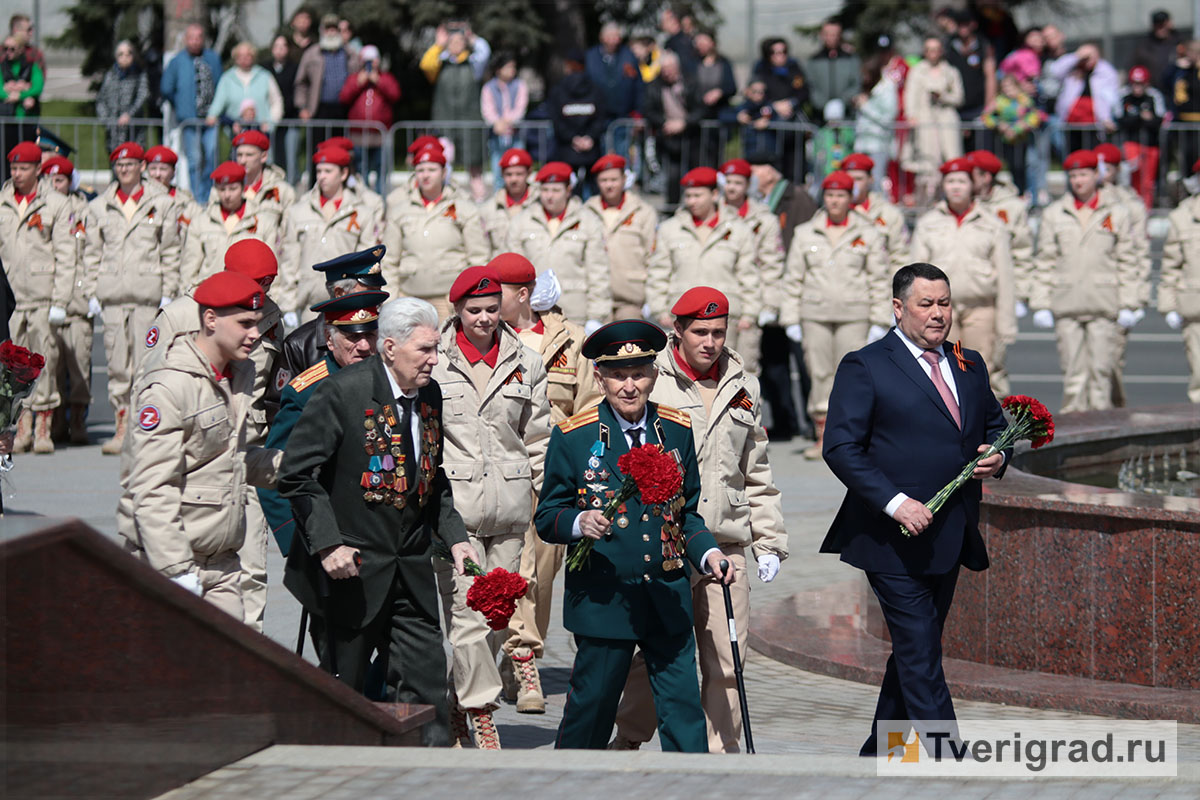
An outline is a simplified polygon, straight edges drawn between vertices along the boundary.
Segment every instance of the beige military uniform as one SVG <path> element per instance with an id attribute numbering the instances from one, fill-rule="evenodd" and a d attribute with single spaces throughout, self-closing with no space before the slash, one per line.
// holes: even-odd
<path id="1" fill-rule="evenodd" d="M 382 232 L 382 204 L 365 198 L 360 192 L 349 187 L 344 188 L 341 202 L 326 218 L 320 199 L 320 191 L 315 186 L 287 209 L 283 216 L 282 251 L 275 288 L 276 301 L 284 312 L 295 311 L 304 322 L 317 316 L 308 309 L 313 304 L 328 300 L 324 274 L 313 270 L 312 265 L 351 253 L 367 249 L 379 243 Z"/>
<path id="2" fill-rule="evenodd" d="M 182 291 L 191 292 L 205 279 L 223 270 L 225 253 L 233 243 L 247 239 L 257 239 L 274 248 L 277 241 L 280 224 L 279 210 L 271 207 L 262 207 L 253 212 L 248 201 L 240 218 L 233 214 L 227 220 L 223 215 L 220 203 L 211 202 L 200 215 L 191 221 L 182 252 L 180 286 Z"/>
<path id="3" fill-rule="evenodd" d="M 83 254 L 86 241 L 86 214 L 88 202 L 82 192 L 75 191 L 65 196 L 71 208 L 71 229 L 75 244 L 75 283 L 66 310 L 68 320 L 55 331 L 58 348 L 59 367 L 57 371 L 60 393 L 65 385 L 69 385 L 68 393 L 64 399 L 68 405 L 85 410 L 91 403 L 91 365 L 94 334 L 94 322 L 88 316 L 88 299 L 83 290 L 84 273 Z"/>
<path id="4" fill-rule="evenodd" d="M 650 400 L 689 413 L 700 473 L 700 514 L 735 571 L 735 581 L 730 586 L 739 643 L 747 640 L 749 629 L 750 576 L 756 573 L 758 555 L 771 554 L 786 560 L 788 552 L 781 500 L 767 456 L 767 438 L 762 422 L 759 380 L 743 371 L 739 355 L 727 350 L 721 357 L 720 379 L 695 382 L 680 367 L 673 352 L 678 343 L 672 333 L 667 350 L 658 355 L 656 362 L 660 372 Z M 721 585 L 709 576 L 693 575 L 693 594 L 697 655 L 701 672 L 701 697 L 706 719 L 710 752 L 738 752 L 742 728 L 732 650 Z M 617 715 L 618 735 L 635 742 L 648 742 L 656 729 L 654 705 L 643 659 L 636 656 Z"/>
<path id="5" fill-rule="evenodd" d="M 442 355 L 432 373 L 443 395 L 444 470 L 482 568 L 487 572 L 497 567 L 518 572 L 525 533 L 532 517 L 534 497 L 540 489 L 544 459 L 550 433 L 550 411 L 547 395 L 547 374 L 539 355 L 523 345 L 511 328 L 501 322 L 499 352 L 494 370 L 481 361 L 470 364 L 456 341 L 457 319 L 453 317 L 444 326 L 439 347 Z M 441 560 L 435 565 L 453 652 L 452 684 L 461 709 L 495 709 L 502 685 L 484 616 L 466 607 L 466 593 L 474 579 L 455 575 L 451 565 Z"/>
<path id="6" fill-rule="evenodd" d="M 709 286 L 724 293 L 731 304 L 726 347 L 737 351 L 747 331 L 740 330 L 739 323 L 746 320 L 754 329 L 763 303 L 760 273 L 755 264 L 754 240 L 751 228 L 734 215 L 719 214 L 715 228 L 697 227 L 686 209 L 682 208 L 661 224 L 656 247 L 647 268 L 646 295 L 653 317 L 657 320 L 668 314 L 674 301 L 693 286 Z"/>
<path id="7" fill-rule="evenodd" d="M 620 206 L 605 208 L 600 195 L 594 195 L 584 205 L 597 215 L 603 228 L 610 267 L 610 283 L 613 302 L 611 319 L 642 318 L 645 295 L 646 264 L 655 247 L 658 212 L 633 191 L 626 191 Z"/>
<path id="8" fill-rule="evenodd" d="M 1163 250 L 1157 305 L 1162 314 L 1177 312 L 1183 319 L 1182 333 L 1191 374 L 1188 390 L 1188 400 L 1193 403 L 1200 403 L 1200 196 L 1192 196 L 1181 203 L 1168 217 L 1168 231 Z"/>
<path id="9" fill-rule="evenodd" d="M 979 351 L 990 370 L 995 356 L 998 341 L 1008 345 L 1016 340 L 1017 328 L 1015 311 L 1016 284 L 1008 230 L 991 209 L 977 202 L 966 213 L 960 223 L 943 200 L 918 220 L 911 242 L 912 261 L 932 263 L 942 269 L 949 277 L 953 309 L 953 335 L 965 347 Z"/>
<path id="10" fill-rule="evenodd" d="M 549 221 L 540 202 L 532 204 L 513 219 L 508 229 L 506 246 L 510 250 L 523 255 L 531 261 L 539 274 L 550 268 L 554 270 L 562 289 L 559 306 L 567 318 L 580 324 L 608 321 L 613 305 L 610 266 L 602 224 L 595 214 L 587 210 L 577 198 L 571 196 L 561 221 Z"/>
<path id="11" fill-rule="evenodd" d="M 487 264 L 489 252 L 477 207 L 465 192 L 446 184 L 438 201 L 426 206 L 414 184 L 402 202 L 389 206 L 382 241 L 388 247 L 380 266 L 389 288 L 395 286 L 400 293 L 425 299 L 434 305 L 442 321 L 448 319 L 452 312 L 447 295 L 456 277 L 468 266 Z"/>
<path id="12" fill-rule="evenodd" d="M 163 298 L 171 299 L 179 295 L 180 246 L 177 202 L 154 181 L 142 181 L 143 193 L 131 217 L 127 218 L 117 194 L 118 184 L 114 182 L 88 205 L 86 228 L 84 298 L 97 298 L 101 304 L 108 375 L 109 400 L 118 416 L 118 428 L 129 406 L 131 381 L 144 348 L 145 336 Z"/>
<path id="13" fill-rule="evenodd" d="M 1134 310 L 1147 308 L 1150 301 L 1150 278 L 1152 265 L 1145 204 L 1139 195 L 1129 187 L 1118 184 L 1105 184 L 1102 191 L 1114 193 L 1118 202 L 1124 205 L 1130 213 L 1133 242 L 1139 273 L 1139 305 Z M 1117 325 L 1118 348 L 1120 353 L 1119 368 L 1112 373 L 1112 401 L 1114 407 L 1124 407 L 1126 403 L 1126 396 L 1123 383 L 1124 363 L 1129 330 Z"/>
<path id="14" fill-rule="evenodd" d="M 538 195 L 536 185 L 530 182 L 525 198 L 519 203 L 509 206 L 507 202 L 507 192 L 502 188 L 479 205 L 480 215 L 491 257 L 507 250 L 507 234 L 510 223 L 521 211 L 536 204 Z"/>
<path id="15" fill-rule="evenodd" d="M 873 191 L 868 193 L 866 204 L 858 204 L 853 207 L 852 213 L 864 217 L 876 228 L 876 232 L 882 237 L 884 251 L 888 258 L 891 274 L 909 263 L 909 239 L 904 212 L 899 207 L 886 199 L 882 194 Z"/>
<path id="16" fill-rule="evenodd" d="M 34 198 L 20 209 L 11 178 L 0 189 L 0 254 L 16 303 L 9 324 L 12 341 L 43 356 L 46 363 L 29 399 L 29 407 L 35 412 L 51 411 L 61 403 L 57 374 L 58 366 L 56 335 L 49 320 L 49 308 L 54 307 L 66 309 L 70 301 L 76 280 L 76 242 L 73 229 L 72 206 L 68 199 L 44 184 L 37 185 Z"/>
<path id="17" fill-rule="evenodd" d="M 759 271 L 762 296 L 762 310 L 778 318 L 783 289 L 785 255 L 779 218 L 765 203 L 752 199 L 747 199 L 741 209 L 733 209 L 722 200 L 720 214 L 735 214 L 750 227 L 754 243 L 755 263 Z M 761 350 L 761 330 L 756 319 L 752 328 L 738 332 L 738 352 L 742 359 L 743 367 L 748 374 L 758 375 Z"/>
<path id="18" fill-rule="evenodd" d="M 978 200 L 982 206 L 995 213 L 1009 233 L 1010 253 L 1013 265 L 1015 292 L 1017 300 L 1028 304 L 1034 276 L 1033 249 L 1033 236 L 1028 217 L 1028 202 L 1021 197 L 1013 185 L 1006 183 L 998 183 L 993 185 L 990 197 Z M 995 394 L 1001 398 L 1010 393 L 1010 383 L 1006 367 L 1006 351 L 1009 343 L 1001 339 L 997 339 L 991 359 L 988 363 L 990 381 Z"/>
<path id="19" fill-rule="evenodd" d="M 243 545 L 245 526 L 244 499 L 248 484 L 270 488 L 275 482 L 283 452 L 247 446 L 247 412 L 253 380 L 253 366 L 245 362 L 231 363 L 232 380 L 217 380 L 210 364 L 191 339 L 184 339 L 171 348 L 163 365 L 146 376 L 134 400 L 135 414 L 123 457 L 123 495 L 118 507 L 118 530 L 135 553 L 169 578 L 188 572 L 197 572 L 206 600 L 242 620 L 243 614 L 237 550 Z"/>
<path id="20" fill-rule="evenodd" d="M 261 210 L 272 209 L 281 217 L 291 205 L 296 202 L 296 191 L 287 181 L 286 173 L 280 166 L 269 164 L 264 167 L 258 188 L 247 186 L 244 195 L 250 207 L 249 211 L 257 212 Z M 276 243 L 270 243 L 274 247 Z"/>
<path id="21" fill-rule="evenodd" d="M 1120 309 L 1139 309 L 1146 291 L 1134 244 L 1130 211 L 1111 194 L 1101 189 L 1097 209 L 1075 208 L 1074 198 L 1068 193 L 1048 206 L 1043 212 L 1037 239 L 1036 277 L 1029 305 L 1034 310 L 1048 309 L 1054 313 L 1064 388 L 1063 412 L 1112 408 L 1113 384 L 1120 366 L 1123 341 L 1116 322 Z"/>

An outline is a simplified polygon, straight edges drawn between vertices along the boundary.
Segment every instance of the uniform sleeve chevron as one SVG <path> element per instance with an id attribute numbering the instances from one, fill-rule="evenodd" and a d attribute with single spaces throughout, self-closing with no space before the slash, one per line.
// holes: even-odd
<path id="1" fill-rule="evenodd" d="M 598 407 L 594 406 L 593 407 L 574 415 L 559 423 L 560 430 L 564 433 L 568 433 L 583 426 L 598 420 Z"/>
<path id="2" fill-rule="evenodd" d="M 690 415 L 688 413 L 672 407 L 663 405 L 659 405 L 657 408 L 658 415 L 663 418 L 687 428 L 691 427 Z"/>
<path id="3" fill-rule="evenodd" d="M 328 376 L 328 366 L 324 360 L 310 367 L 298 375 L 290 382 L 289 386 L 298 392 L 302 391 L 312 385 Z"/>

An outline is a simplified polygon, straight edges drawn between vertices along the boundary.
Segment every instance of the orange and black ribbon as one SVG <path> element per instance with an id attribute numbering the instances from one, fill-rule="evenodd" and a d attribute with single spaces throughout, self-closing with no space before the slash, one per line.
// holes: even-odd
<path id="1" fill-rule="evenodd" d="M 965 358 L 962 347 L 961 340 L 955 342 L 953 349 L 953 353 L 960 369 L 965 372 L 967 367 L 974 364 L 975 362 Z"/>

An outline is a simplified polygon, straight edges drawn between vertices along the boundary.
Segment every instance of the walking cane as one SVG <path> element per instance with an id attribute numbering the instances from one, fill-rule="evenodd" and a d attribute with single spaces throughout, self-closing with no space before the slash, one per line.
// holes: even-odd
<path id="1" fill-rule="evenodd" d="M 295 648 L 296 655 L 303 658 L 304 643 L 308 622 L 308 609 L 302 606 L 300 618 L 299 632 Z"/>
<path id="2" fill-rule="evenodd" d="M 318 577 L 318 590 L 325 622 L 326 640 L 326 650 L 328 658 L 328 668 L 331 675 L 336 678 L 340 678 L 337 662 L 336 651 L 336 639 L 331 615 L 332 599 L 329 578 L 322 566 L 318 565 L 317 571 Z"/>
<path id="3" fill-rule="evenodd" d="M 746 751 L 749 755 L 755 753 L 753 741 L 745 686 L 730 588 L 728 584 L 723 581 L 721 583 L 728 623 L 739 702 L 746 742 Z M 727 560 L 721 559 L 720 566 L 723 576 L 731 565 Z"/>

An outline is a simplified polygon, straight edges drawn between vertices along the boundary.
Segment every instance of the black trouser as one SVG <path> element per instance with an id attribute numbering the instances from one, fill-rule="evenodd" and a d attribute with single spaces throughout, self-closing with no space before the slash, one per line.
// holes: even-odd
<path id="1" fill-rule="evenodd" d="M 760 371 L 760 382 L 763 398 L 771 408 L 772 430 L 777 436 L 784 438 L 801 433 L 809 433 L 812 429 L 812 423 L 807 414 L 806 403 L 811 387 L 811 382 L 804 364 L 802 346 L 788 339 L 783 329 L 775 324 L 762 328 Z M 798 411 L 795 402 L 791 372 L 793 361 L 798 369 L 800 381 L 800 405 Z"/>
<path id="2" fill-rule="evenodd" d="M 306 169 L 313 169 L 312 158 L 315 153 L 319 143 L 333 137 L 345 135 L 345 124 L 306 127 L 306 131 L 308 139 L 308 159 Z M 313 119 L 329 119 L 340 120 L 345 118 L 346 112 L 343 106 L 338 102 L 328 103 L 321 102 L 313 115 Z"/>

